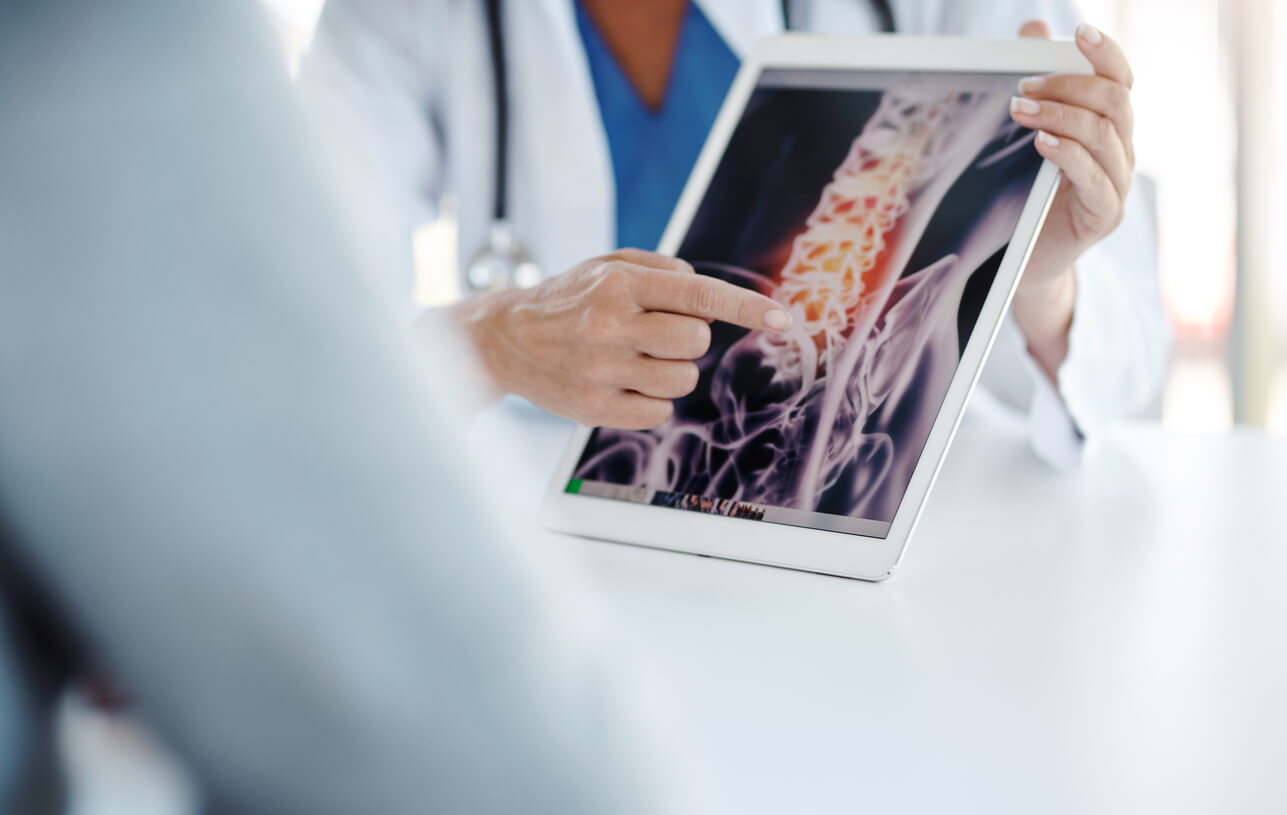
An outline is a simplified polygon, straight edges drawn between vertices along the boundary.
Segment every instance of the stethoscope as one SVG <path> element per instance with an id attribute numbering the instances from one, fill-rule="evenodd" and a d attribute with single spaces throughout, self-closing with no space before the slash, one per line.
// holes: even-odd
<path id="1" fill-rule="evenodd" d="M 509 121 L 510 105 L 507 68 L 501 14 L 501 0 L 485 0 L 492 68 L 495 115 L 495 150 L 493 212 L 487 240 L 470 258 L 466 267 L 466 284 L 474 292 L 499 289 L 511 286 L 533 287 L 543 279 L 542 270 L 518 240 L 508 216 Z"/>
<path id="2" fill-rule="evenodd" d="M 466 266 L 466 283 L 471 291 L 478 292 L 511 287 L 527 288 L 537 285 L 543 278 L 542 270 L 518 239 L 509 218 L 508 206 L 509 136 L 510 99 L 500 0 L 485 0 L 486 15 L 493 81 L 495 142 L 494 186 L 492 219 L 486 240 L 470 257 Z M 895 31 L 895 24 L 889 0 L 871 0 L 882 32 L 891 33 Z M 780 0 L 785 31 L 793 28 L 792 0 Z"/>

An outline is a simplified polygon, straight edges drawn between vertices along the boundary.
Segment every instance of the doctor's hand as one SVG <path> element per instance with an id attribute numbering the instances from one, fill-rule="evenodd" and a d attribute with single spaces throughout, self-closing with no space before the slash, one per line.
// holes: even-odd
<path id="1" fill-rule="evenodd" d="M 587 425 L 642 430 L 660 425 L 672 416 L 672 400 L 692 392 L 699 379 L 695 360 L 705 354 L 711 342 L 710 322 L 717 319 L 750 329 L 785 332 L 792 317 L 770 298 L 717 279 L 696 274 L 687 262 L 639 250 L 624 250 L 585 262 L 531 289 L 513 289 L 482 295 L 458 306 L 456 311 L 494 383 L 505 392 L 516 393 L 553 412 Z"/>
<path id="2" fill-rule="evenodd" d="M 1134 75 L 1120 46 L 1091 26 L 1081 25 L 1076 32 L 1076 45 L 1094 67 L 1095 75 L 1067 74 L 1028 78 L 1019 83 L 1019 95 L 1012 98 L 1011 115 L 1016 123 L 1037 131 L 1036 150 L 1062 170 L 1060 186 L 1013 302 L 1015 319 L 1027 339 L 1030 352 L 1053 381 L 1066 354 L 1076 295 L 1073 264 L 1087 249 L 1114 231 L 1122 220 L 1135 162 L 1133 139 L 1134 118 L 1130 95 Z M 1046 38 L 1051 32 L 1044 22 L 1034 21 L 1024 24 L 1020 36 Z"/>

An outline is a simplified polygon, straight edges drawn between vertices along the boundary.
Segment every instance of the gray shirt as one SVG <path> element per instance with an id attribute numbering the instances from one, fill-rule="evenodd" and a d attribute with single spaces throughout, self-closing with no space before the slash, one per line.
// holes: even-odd
<path id="1" fill-rule="evenodd" d="M 45 601 L 46 617 L 119 678 L 138 708 L 194 767 L 214 808 L 243 813 L 588 813 L 672 811 L 604 665 L 556 617 L 558 584 L 529 572 L 489 501 L 474 488 L 454 401 L 465 387 L 442 354 L 430 359 L 362 272 L 363 250 L 350 236 L 289 93 L 274 44 L 250 2 L 175 3 L 170 0 L 0 0 L 0 533 L 3 557 Z M 11 597 L 0 633 L 0 666 L 17 659 L 0 691 L 0 774 L 31 730 L 6 726 L 32 711 L 22 695 L 34 675 L 30 657 L 6 634 L 33 611 Z"/>

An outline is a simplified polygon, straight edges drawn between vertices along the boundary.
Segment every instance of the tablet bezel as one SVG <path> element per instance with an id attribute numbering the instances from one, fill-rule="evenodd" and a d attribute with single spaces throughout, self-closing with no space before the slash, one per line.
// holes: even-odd
<path id="1" fill-rule="evenodd" d="M 540 520 L 550 530 L 613 541 L 866 580 L 883 580 L 895 570 L 911 536 L 995 338 L 1058 186 L 1058 169 L 1047 160 L 1041 166 L 1009 244 L 886 537 L 881 538 L 692 512 L 565 492 L 593 428 L 579 426 L 569 442 L 543 502 Z M 761 41 L 744 62 L 724 102 L 657 249 L 671 256 L 678 250 L 762 72 L 775 69 L 839 69 L 860 72 L 917 72 L 1032 75 L 1054 73 L 1091 73 L 1092 67 L 1071 41 L 1029 39 L 994 41 L 960 38 L 891 36 L 845 37 L 788 34 Z"/>

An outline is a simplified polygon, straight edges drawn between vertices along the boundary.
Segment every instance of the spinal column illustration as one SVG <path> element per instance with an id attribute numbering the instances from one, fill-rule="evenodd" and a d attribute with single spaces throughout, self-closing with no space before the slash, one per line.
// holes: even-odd
<path id="1" fill-rule="evenodd" d="M 839 468 L 860 452 L 859 445 L 878 441 L 859 438 L 864 418 L 875 407 L 851 377 L 865 354 L 875 353 L 867 341 L 933 208 L 947 189 L 939 182 L 948 166 L 968 158 L 979 145 L 972 143 L 962 155 L 962 131 L 972 129 L 963 121 L 980 103 L 979 95 L 921 91 L 889 91 L 826 187 L 781 272 L 773 297 L 791 308 L 800 327 L 791 341 L 762 334 L 761 347 L 783 378 L 800 380 L 804 392 L 812 391 L 816 376 L 823 385 L 816 428 L 798 472 L 795 505 L 809 509 L 830 485 Z M 912 225 L 906 216 L 923 192 L 918 209 L 927 214 Z"/>
<path id="2" fill-rule="evenodd" d="M 953 119 L 969 106 L 970 97 L 957 94 L 936 98 L 891 92 L 883 97 L 881 106 L 855 142 L 806 222 L 806 231 L 797 236 L 773 297 L 793 309 L 803 332 L 817 343 L 823 367 L 865 316 L 876 317 L 900 271 L 899 264 L 888 263 L 888 245 L 910 207 L 912 193 L 942 165 L 940 158 Z"/>
<path id="3" fill-rule="evenodd" d="M 859 513 L 880 496 L 886 476 L 897 469 L 893 436 L 880 430 L 866 430 L 869 419 L 900 392 L 896 386 L 926 343 L 924 327 L 948 325 L 955 343 L 955 320 L 930 319 L 937 308 L 945 308 L 962 276 L 957 256 L 949 254 L 908 276 L 902 274 L 941 200 L 982 149 L 1003 131 L 1006 114 L 1004 97 L 921 88 L 888 90 L 828 183 L 779 273 L 768 280 L 749 270 L 722 267 L 723 272 L 770 284 L 762 289 L 793 311 L 796 324 L 787 336 L 756 332 L 742 335 L 716 358 L 701 363 L 711 376 L 709 396 L 718 418 L 695 420 L 678 417 L 652 432 L 597 430 L 598 447 L 578 468 L 578 477 L 607 479 L 649 489 L 705 494 L 803 510 L 817 509 L 826 493 L 830 512 Z"/>

